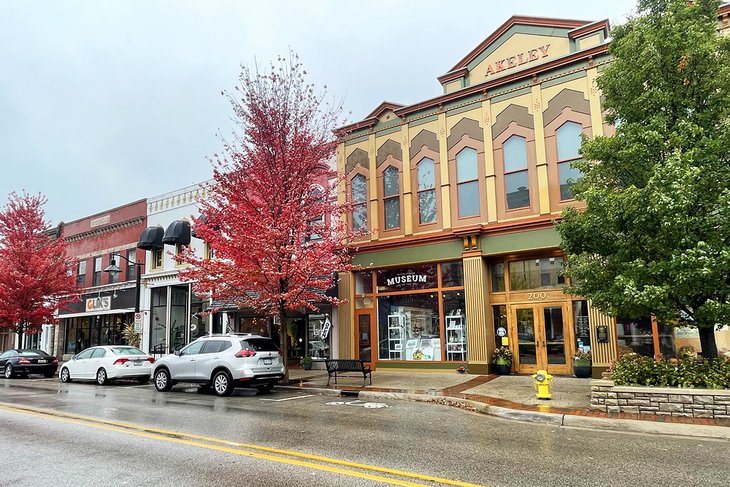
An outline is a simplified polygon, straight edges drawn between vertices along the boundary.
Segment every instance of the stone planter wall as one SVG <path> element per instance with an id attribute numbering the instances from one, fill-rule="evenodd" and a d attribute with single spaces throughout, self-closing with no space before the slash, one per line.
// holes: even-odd
<path id="1" fill-rule="evenodd" d="M 615 386 L 611 380 L 592 380 L 591 385 L 591 409 L 612 413 L 623 413 L 683 417 L 725 419 L 730 419 L 730 390 L 670 388 L 650 387 Z"/>

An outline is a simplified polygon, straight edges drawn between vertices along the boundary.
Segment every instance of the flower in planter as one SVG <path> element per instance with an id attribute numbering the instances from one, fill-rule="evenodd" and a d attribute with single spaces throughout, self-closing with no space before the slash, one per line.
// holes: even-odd
<path id="1" fill-rule="evenodd" d="M 592 359 L 590 351 L 585 351 L 581 346 L 575 353 L 572 357 L 573 361 L 586 362 L 591 362 Z"/>
<path id="2" fill-rule="evenodd" d="M 510 349 L 505 346 L 501 346 L 493 351 L 491 358 L 492 363 L 507 363 L 512 364 L 513 355 Z"/>

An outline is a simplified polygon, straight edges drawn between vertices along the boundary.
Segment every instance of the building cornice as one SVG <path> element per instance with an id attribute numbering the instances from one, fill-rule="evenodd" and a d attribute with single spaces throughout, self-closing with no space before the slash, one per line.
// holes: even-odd
<path id="1" fill-rule="evenodd" d="M 68 242 L 74 242 L 110 233 L 116 232 L 120 230 L 133 227 L 139 225 L 144 225 L 146 216 L 138 216 L 133 218 L 120 222 L 96 228 L 72 235 L 66 236 L 63 238 Z"/>

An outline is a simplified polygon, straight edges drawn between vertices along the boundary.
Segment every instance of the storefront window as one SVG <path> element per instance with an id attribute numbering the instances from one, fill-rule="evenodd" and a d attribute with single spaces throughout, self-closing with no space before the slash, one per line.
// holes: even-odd
<path id="1" fill-rule="evenodd" d="M 65 325 L 65 337 L 64 354 L 74 354 L 78 352 L 76 348 L 77 326 L 77 318 L 64 319 Z"/>
<path id="2" fill-rule="evenodd" d="M 447 291 L 442 293 L 443 311 L 445 317 L 446 337 L 446 361 L 467 361 L 467 355 L 466 321 L 465 310 L 465 301 L 464 290 L 458 291 Z"/>
<path id="3" fill-rule="evenodd" d="M 438 361 L 442 360 L 439 318 L 438 292 L 378 297 L 379 360 L 399 360 Z"/>
<path id="4" fill-rule="evenodd" d="M 456 262 L 452 262 L 441 264 L 442 287 L 460 287 L 464 285 L 463 264 L 460 260 Z"/>
<path id="5" fill-rule="evenodd" d="M 564 285 L 564 276 L 562 275 L 563 265 L 563 257 L 552 257 L 546 258 L 509 262 L 510 284 L 511 291 L 520 290 L 560 287 Z"/>
<path id="6" fill-rule="evenodd" d="M 498 347 L 502 346 L 502 337 L 508 337 L 508 332 L 507 311 L 505 305 L 498 305 L 493 307 L 493 317 L 495 340 L 495 346 Z"/>
<path id="7" fill-rule="evenodd" d="M 372 294 L 373 290 L 372 279 L 372 271 L 356 272 L 355 275 L 355 292 L 357 295 L 368 294 Z"/>
<path id="8" fill-rule="evenodd" d="M 205 303 L 197 296 L 193 295 L 191 301 L 190 333 L 190 340 L 191 342 L 198 338 L 209 334 L 210 315 L 205 312 Z"/>
<path id="9" fill-rule="evenodd" d="M 500 262 L 492 265 L 492 292 L 504 292 L 505 288 L 504 263 Z"/>
<path id="10" fill-rule="evenodd" d="M 591 350 L 591 342 L 589 328 L 589 321 L 587 301 L 583 300 L 578 301 L 573 301 L 574 329 L 576 344 L 576 350 L 582 349 L 587 352 Z"/>
<path id="11" fill-rule="evenodd" d="M 181 349 L 185 344 L 185 331 L 187 312 L 188 286 L 173 286 L 171 290 L 170 328 L 170 351 Z"/>
<path id="12" fill-rule="evenodd" d="M 164 353 L 166 345 L 166 321 L 167 299 L 167 288 L 165 287 L 151 289 L 151 311 L 150 334 L 150 353 Z"/>
<path id="13" fill-rule="evenodd" d="M 653 357 L 655 354 L 651 321 L 650 317 L 645 317 L 634 319 L 618 317 L 616 323 L 617 338 L 619 350 L 619 354 L 629 353 L 633 352 L 644 356 Z"/>
<path id="14" fill-rule="evenodd" d="M 321 359 L 330 358 L 330 341 L 331 323 L 326 327 L 327 316 L 319 313 L 314 315 L 308 315 L 307 355 L 312 357 Z"/>

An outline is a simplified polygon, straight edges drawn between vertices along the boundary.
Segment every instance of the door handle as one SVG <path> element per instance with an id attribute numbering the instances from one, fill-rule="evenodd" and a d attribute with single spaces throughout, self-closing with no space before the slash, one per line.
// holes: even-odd
<path id="1" fill-rule="evenodd" d="M 220 358 L 219 356 L 214 356 L 213 359 L 216 360 Z"/>

